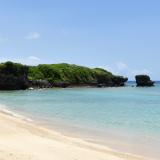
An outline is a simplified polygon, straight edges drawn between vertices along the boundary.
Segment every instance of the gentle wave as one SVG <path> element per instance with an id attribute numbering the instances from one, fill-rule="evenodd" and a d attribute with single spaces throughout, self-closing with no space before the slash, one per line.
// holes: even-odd
<path id="1" fill-rule="evenodd" d="M 0 112 L 1 112 L 14 117 L 17 118 L 21 119 L 28 122 L 33 122 L 33 119 L 31 119 L 23 115 L 16 113 L 13 111 L 9 110 L 7 106 L 5 105 L 0 104 Z"/>
<path id="2" fill-rule="evenodd" d="M 77 137 L 82 137 L 82 139 L 93 141 L 97 140 L 97 143 L 101 143 L 119 150 L 132 152 L 138 154 L 153 157 L 160 157 L 159 149 L 160 143 L 160 128 L 159 124 L 160 120 L 160 101 L 159 97 L 160 93 L 160 85 L 151 88 L 145 87 L 141 88 L 133 87 L 109 88 L 77 88 L 55 89 L 48 89 L 41 91 L 40 90 L 4 92 L 0 92 L 0 104 L 5 104 L 0 106 L 0 110 L 9 115 L 23 119 L 23 120 L 32 122 L 34 119 L 34 123 L 53 128 L 62 133 Z"/>

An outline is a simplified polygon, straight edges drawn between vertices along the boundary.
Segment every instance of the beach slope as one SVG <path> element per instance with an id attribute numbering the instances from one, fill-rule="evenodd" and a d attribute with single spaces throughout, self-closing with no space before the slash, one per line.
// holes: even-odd
<path id="1" fill-rule="evenodd" d="M 145 159 L 131 155 L 117 152 L 108 148 L 99 145 L 86 142 L 80 139 L 68 137 L 61 134 L 34 124 L 30 123 L 18 118 L 8 115 L 4 113 L 0 113 L 0 160 L 139 160 Z"/>

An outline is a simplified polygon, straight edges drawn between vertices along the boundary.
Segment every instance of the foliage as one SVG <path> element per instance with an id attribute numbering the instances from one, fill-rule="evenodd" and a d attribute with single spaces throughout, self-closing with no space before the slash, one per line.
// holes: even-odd
<path id="1" fill-rule="evenodd" d="M 113 76 L 111 73 L 99 68 L 93 69 L 89 69 L 91 68 L 76 65 L 72 64 L 60 63 L 62 64 L 47 64 L 39 65 L 35 67 L 29 67 L 29 74 L 28 76 L 30 80 L 37 80 L 35 79 L 47 80 L 52 83 L 66 82 L 76 84 L 94 83 L 97 82 L 97 77 L 98 77 L 102 76 L 105 80 L 105 78 L 109 78 Z"/>
<path id="2" fill-rule="evenodd" d="M 5 62 L 7 63 L 1 63 L 0 66 L 0 89 L 25 89 L 32 85 L 29 84 L 35 84 L 39 87 L 44 86 L 64 86 L 64 84 L 69 84 L 74 85 L 85 84 L 92 85 L 101 84 L 105 86 L 115 86 L 113 85 L 119 86 L 123 85 L 126 80 L 122 77 L 113 75 L 113 74 L 101 68 L 96 68 L 92 69 L 87 67 L 71 64 L 64 63 L 56 64 L 41 64 L 37 66 L 28 66 L 17 63 L 9 62 Z"/>
<path id="3" fill-rule="evenodd" d="M 0 64 L 0 89 L 8 90 L 9 89 L 26 89 L 27 87 L 27 81 L 28 67 L 24 65 L 16 63 L 8 62 Z"/>
<path id="4" fill-rule="evenodd" d="M 0 74 L 10 75 L 17 76 L 27 75 L 28 71 L 28 67 L 24 65 L 18 63 L 14 63 L 9 61 L 8 62 L 0 64 Z"/>

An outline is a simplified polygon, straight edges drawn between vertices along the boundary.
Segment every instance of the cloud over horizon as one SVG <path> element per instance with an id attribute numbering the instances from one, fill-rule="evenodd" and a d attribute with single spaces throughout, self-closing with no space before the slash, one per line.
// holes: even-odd
<path id="1" fill-rule="evenodd" d="M 102 65 L 102 69 L 103 68 L 113 73 L 113 74 L 122 75 L 127 77 L 131 80 L 134 80 L 135 75 L 142 74 L 147 74 L 152 75 L 152 72 L 149 70 L 144 68 L 142 69 L 135 69 L 130 67 L 130 66 L 123 62 L 119 62 L 109 65 L 103 67 Z"/>

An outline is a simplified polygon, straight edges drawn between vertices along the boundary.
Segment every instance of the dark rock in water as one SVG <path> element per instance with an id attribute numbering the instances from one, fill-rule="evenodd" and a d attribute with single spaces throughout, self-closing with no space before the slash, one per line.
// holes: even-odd
<path id="1" fill-rule="evenodd" d="M 0 78 L 0 89 L 3 90 L 18 90 L 22 89 L 23 90 L 28 88 L 28 82 L 25 77 L 22 76 L 18 77 L 11 75 L 2 75 L 1 73 Z"/>
<path id="2" fill-rule="evenodd" d="M 97 86 L 100 87 L 108 86 L 112 86 L 113 84 L 111 77 L 108 77 L 103 75 L 99 75 L 95 78 L 97 78 Z"/>
<path id="3" fill-rule="evenodd" d="M 55 87 L 65 88 L 69 86 L 71 84 L 67 82 L 59 82 L 57 83 L 53 83 L 52 86 Z"/>
<path id="4" fill-rule="evenodd" d="M 127 83 L 128 79 L 129 78 L 125 78 L 121 76 L 115 76 L 112 78 L 113 86 L 117 87 L 115 86 L 124 86 L 125 84 L 126 81 Z"/>
<path id="5" fill-rule="evenodd" d="M 137 87 L 138 86 L 143 86 L 141 87 L 145 86 L 149 86 L 147 87 L 151 86 L 155 86 L 154 85 L 155 82 L 149 79 L 151 78 L 147 75 L 136 75 L 135 79 L 136 78 Z"/>
<path id="6" fill-rule="evenodd" d="M 102 87 L 118 87 L 123 86 L 126 84 L 124 83 L 128 81 L 128 78 L 125 78 L 121 76 L 114 76 L 110 78 L 107 78 L 104 80 L 99 81 L 98 85 L 97 83 L 97 87 L 101 88 Z"/>
<path id="7" fill-rule="evenodd" d="M 101 75 L 102 76 L 98 76 L 97 79 L 97 87 L 118 87 L 126 85 L 125 84 L 125 82 L 129 81 L 127 80 L 129 79 L 122 76 L 114 76 L 116 75 L 109 77 L 108 75 L 108 77 Z"/>
<path id="8" fill-rule="evenodd" d="M 104 84 L 97 84 L 97 87 L 100 88 L 107 86 Z"/>
<path id="9" fill-rule="evenodd" d="M 28 87 L 29 85 L 29 88 L 50 88 L 51 86 L 51 84 L 46 80 L 33 80 L 31 81 L 30 79 L 29 83 Z"/>

